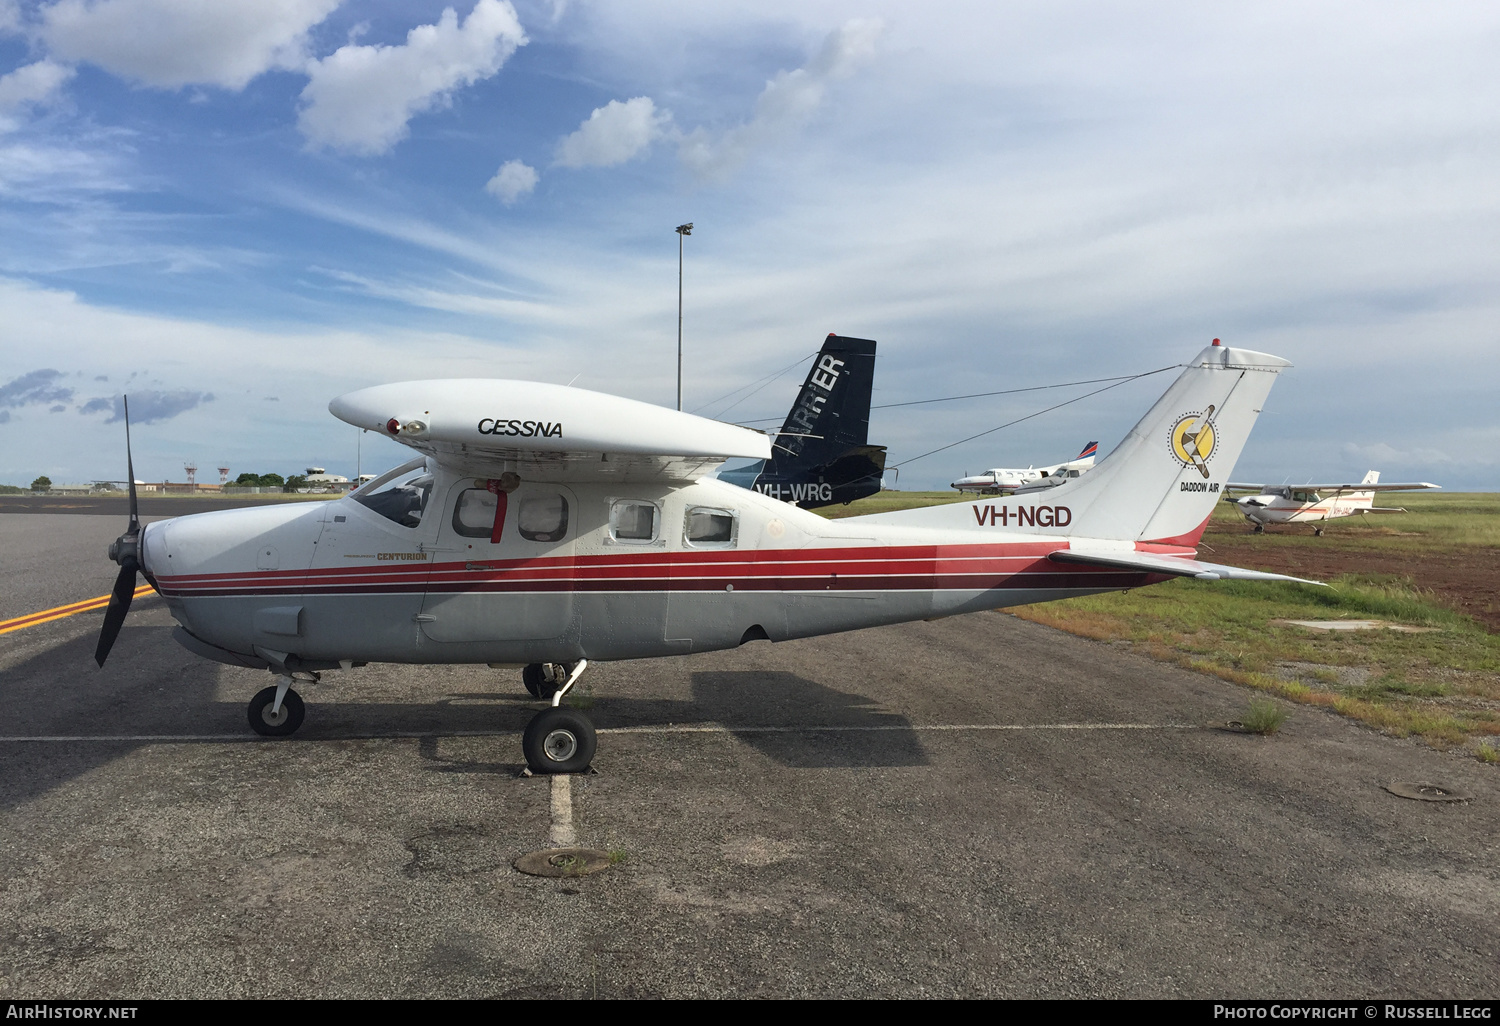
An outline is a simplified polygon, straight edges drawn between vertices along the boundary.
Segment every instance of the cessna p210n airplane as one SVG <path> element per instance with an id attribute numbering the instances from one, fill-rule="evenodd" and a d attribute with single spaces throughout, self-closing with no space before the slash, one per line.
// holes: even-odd
<path id="1" fill-rule="evenodd" d="M 1196 544 L 1284 359 L 1216 344 L 1203 350 L 1113 452 L 1093 470 L 1032 499 L 952 504 L 830 521 L 790 504 L 706 476 L 725 458 L 769 459 L 771 442 L 764 434 L 623 398 L 550 384 L 500 380 L 419 381 L 366 388 L 332 400 L 330 411 L 354 426 L 381 430 L 417 451 L 413 459 L 340 500 L 201 513 L 140 526 L 133 497 L 130 526 L 109 552 L 120 568 L 95 655 L 101 667 L 124 621 L 139 571 L 165 599 L 178 624 L 175 639 L 198 655 L 232 665 L 270 669 L 280 679 L 249 702 L 249 724 L 262 735 L 288 736 L 304 721 L 304 703 L 290 685 L 373 662 L 483 664 L 518 667 L 527 690 L 550 703 L 531 720 L 522 738 L 526 763 L 539 772 L 572 772 L 587 769 L 596 751 L 595 728 L 583 713 L 560 704 L 590 663 L 733 648 L 754 640 L 778 641 L 1146 585 L 1171 578 L 1299 580 L 1195 560 Z"/>
<path id="2" fill-rule="evenodd" d="M 961 492 L 971 491 L 979 494 L 997 495 L 1004 491 L 1013 491 L 1057 476 L 1076 477 L 1093 466 L 1099 442 L 1090 440 L 1073 461 L 1042 468 L 994 468 L 977 475 L 967 476 L 953 482 L 950 486 Z"/>
<path id="3" fill-rule="evenodd" d="M 1233 501 L 1257 534 L 1262 532 L 1269 523 L 1314 523 L 1314 535 L 1322 536 L 1326 520 L 1370 513 L 1406 513 L 1404 508 L 1382 508 L 1373 506 L 1375 491 L 1386 491 L 1438 489 L 1442 486 L 1430 483 L 1379 484 L 1379 471 L 1372 470 L 1358 483 L 1268 486 L 1261 484 L 1227 484 L 1225 491 L 1249 491 L 1253 493 Z M 1324 498 L 1323 492 L 1333 493 Z"/>

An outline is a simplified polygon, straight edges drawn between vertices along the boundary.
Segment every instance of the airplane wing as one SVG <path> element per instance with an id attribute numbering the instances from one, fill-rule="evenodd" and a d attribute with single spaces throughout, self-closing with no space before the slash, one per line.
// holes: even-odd
<path id="1" fill-rule="evenodd" d="M 1322 492 L 1357 492 L 1380 491 L 1440 489 L 1442 486 L 1435 484 L 1423 482 L 1419 483 L 1356 483 L 1318 484 L 1294 486 L 1300 490 L 1308 490 Z"/>
<path id="2" fill-rule="evenodd" d="M 330 412 L 351 425 L 383 434 L 467 475 L 496 478 L 508 470 L 530 480 L 693 480 L 704 475 L 729 458 L 768 459 L 771 454 L 771 440 L 759 432 L 617 396 L 547 383 L 493 379 L 452 379 L 380 385 L 345 394 L 329 403 Z"/>
<path id="3" fill-rule="evenodd" d="M 1243 491 L 1259 493 L 1268 488 L 1290 487 L 1298 491 L 1313 491 L 1323 493 L 1410 490 L 1441 489 L 1440 485 L 1425 482 L 1413 483 L 1325 483 L 1272 485 L 1260 484 L 1236 483 L 1230 482 L 1223 487 L 1225 491 Z"/>
<path id="4" fill-rule="evenodd" d="M 1166 574 L 1208 580 L 1235 580 L 1282 581 L 1327 586 L 1320 582 L 1272 573 L 1204 562 L 1183 557 L 1125 550 L 1102 552 L 1091 552 L 1086 549 L 1066 549 L 1051 552 L 1048 557 L 1053 562 Z"/>

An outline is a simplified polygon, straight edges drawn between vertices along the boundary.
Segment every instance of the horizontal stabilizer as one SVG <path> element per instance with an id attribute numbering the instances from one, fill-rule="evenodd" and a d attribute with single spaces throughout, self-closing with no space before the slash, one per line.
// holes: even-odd
<path id="1" fill-rule="evenodd" d="M 1050 553 L 1048 558 L 1055 562 L 1133 570 L 1151 573 L 1160 573 L 1206 580 L 1233 580 L 1284 581 L 1325 586 L 1320 582 L 1278 574 L 1204 562 L 1189 558 L 1127 550 L 1104 552 L 1090 552 L 1086 550 L 1066 549 Z"/>

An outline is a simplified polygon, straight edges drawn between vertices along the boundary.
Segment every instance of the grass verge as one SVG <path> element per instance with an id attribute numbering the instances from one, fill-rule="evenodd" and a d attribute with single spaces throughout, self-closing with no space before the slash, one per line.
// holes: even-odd
<path id="1" fill-rule="evenodd" d="M 1150 657 L 1249 686 L 1293 702 L 1327 708 L 1396 736 L 1415 735 L 1440 748 L 1463 746 L 1482 759 L 1479 747 L 1500 732 L 1500 638 L 1403 581 L 1350 575 L 1325 588 L 1282 583 L 1174 581 L 1149 588 L 1010 609 L 1018 617 L 1096 639 L 1124 644 Z M 1415 634 L 1386 630 L 1323 632 L 1292 626 L 1286 620 L 1370 619 L 1432 629 Z"/>

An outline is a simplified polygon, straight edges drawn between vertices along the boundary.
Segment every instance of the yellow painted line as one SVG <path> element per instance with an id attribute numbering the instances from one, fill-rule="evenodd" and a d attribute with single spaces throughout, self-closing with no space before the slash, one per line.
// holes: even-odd
<path id="1" fill-rule="evenodd" d="M 106 607 L 111 599 L 109 594 L 3 621 L 0 621 L 0 635 L 27 627 Z M 154 591 L 150 585 L 142 585 L 135 590 L 132 597 L 139 598 Z"/>

